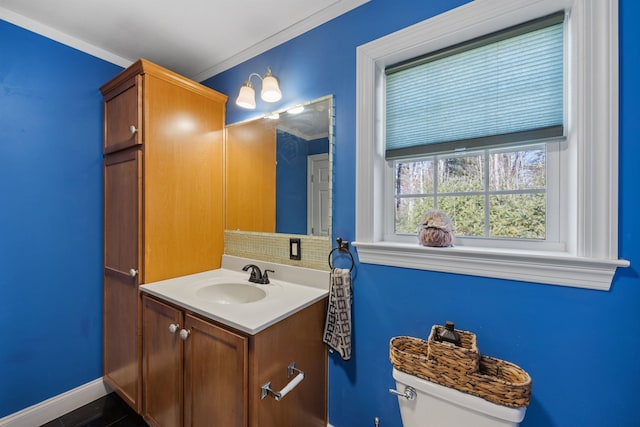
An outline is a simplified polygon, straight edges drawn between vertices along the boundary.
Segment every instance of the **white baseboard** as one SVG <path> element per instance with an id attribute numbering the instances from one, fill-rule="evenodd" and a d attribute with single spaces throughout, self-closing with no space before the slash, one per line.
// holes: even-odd
<path id="1" fill-rule="evenodd" d="M 108 386 L 104 383 L 102 377 L 93 381 L 24 409 L 20 411 L 0 419 L 0 427 L 30 427 L 42 425 L 95 400 L 111 392 Z"/>

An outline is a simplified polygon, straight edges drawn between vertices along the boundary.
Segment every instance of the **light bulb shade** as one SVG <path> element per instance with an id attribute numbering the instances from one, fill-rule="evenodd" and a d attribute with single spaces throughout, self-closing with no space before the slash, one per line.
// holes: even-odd
<path id="1" fill-rule="evenodd" d="M 251 82 L 246 82 L 241 88 L 238 96 L 236 100 L 236 105 L 237 105 L 243 108 L 250 109 L 256 109 L 255 92 L 253 88 L 250 83 Z"/>
<path id="2" fill-rule="evenodd" d="M 282 98 L 282 94 L 280 90 L 277 78 L 272 75 L 271 76 L 270 69 L 263 79 L 262 82 L 261 98 L 267 102 L 277 102 Z"/>

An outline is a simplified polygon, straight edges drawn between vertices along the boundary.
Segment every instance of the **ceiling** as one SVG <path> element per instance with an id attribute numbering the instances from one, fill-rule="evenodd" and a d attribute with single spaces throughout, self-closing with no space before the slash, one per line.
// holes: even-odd
<path id="1" fill-rule="evenodd" d="M 181 3 L 163 0 L 0 0 L 0 18 L 75 48 L 124 67 L 140 58 L 144 58 L 198 81 L 202 81 L 301 34 L 369 1 L 363 0 L 187 0 Z"/>

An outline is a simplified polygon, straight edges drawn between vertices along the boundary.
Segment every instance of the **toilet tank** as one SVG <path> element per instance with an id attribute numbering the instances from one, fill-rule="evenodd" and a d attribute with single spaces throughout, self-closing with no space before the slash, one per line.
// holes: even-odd
<path id="1" fill-rule="evenodd" d="M 397 391 L 404 392 L 407 385 L 416 390 L 416 399 L 410 400 L 398 395 L 403 427 L 423 427 L 427 426 L 450 427 L 511 427 L 518 426 L 525 416 L 526 407 L 513 408 L 495 404 L 478 397 L 416 377 L 393 368 L 393 377 L 396 381 Z"/>

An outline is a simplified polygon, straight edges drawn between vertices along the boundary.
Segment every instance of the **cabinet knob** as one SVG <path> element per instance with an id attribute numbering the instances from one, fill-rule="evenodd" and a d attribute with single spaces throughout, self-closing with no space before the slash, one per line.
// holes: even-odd
<path id="1" fill-rule="evenodd" d="M 130 125 L 129 129 L 131 134 L 133 135 L 134 134 L 138 132 L 138 130 L 135 125 Z"/>
<path id="2" fill-rule="evenodd" d="M 177 331 L 180 326 L 179 324 L 170 324 L 168 328 L 169 332 L 173 334 Z"/>
<path id="3" fill-rule="evenodd" d="M 183 340 L 187 340 L 191 332 L 190 330 L 182 329 L 180 331 L 180 338 Z"/>
<path id="4" fill-rule="evenodd" d="M 138 270 L 137 270 L 133 268 L 132 267 L 129 271 L 130 278 L 131 277 L 136 277 L 138 274 Z"/>

